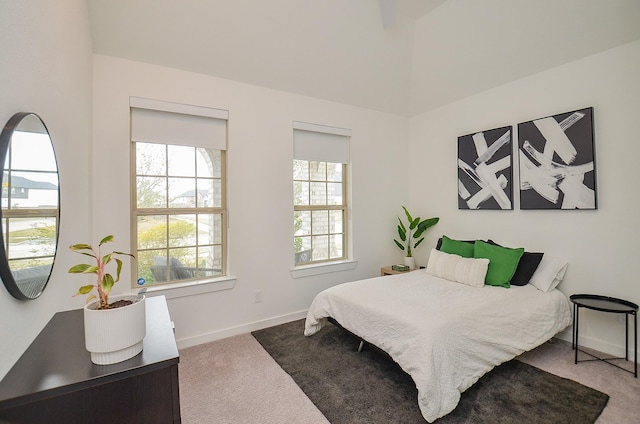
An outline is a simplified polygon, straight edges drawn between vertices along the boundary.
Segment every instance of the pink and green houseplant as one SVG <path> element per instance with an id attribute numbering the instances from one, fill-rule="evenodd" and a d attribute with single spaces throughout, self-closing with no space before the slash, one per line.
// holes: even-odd
<path id="1" fill-rule="evenodd" d="M 103 238 L 96 248 L 87 244 L 76 244 L 69 247 L 72 251 L 91 257 L 95 261 L 94 265 L 82 263 L 69 268 L 69 273 L 76 274 L 97 274 L 97 283 L 81 286 L 75 295 L 89 295 L 96 287 L 98 295 L 92 294 L 88 297 L 84 310 L 85 347 L 90 353 L 92 362 L 99 365 L 106 365 L 121 362 L 134 357 L 143 350 L 143 340 L 146 334 L 146 319 L 145 298 L 142 294 L 117 296 L 113 303 L 109 303 L 109 296 L 115 283 L 119 281 L 123 263 L 117 256 L 134 256 L 128 253 L 117 251 L 113 251 L 103 255 L 101 249 L 104 244 L 114 240 L 113 236 L 109 235 Z M 114 261 L 116 270 L 115 277 L 106 270 L 107 266 Z"/>
<path id="2" fill-rule="evenodd" d="M 69 247 L 74 252 L 94 258 L 96 265 L 84 264 L 78 264 L 70 268 L 68 272 L 74 274 L 97 274 L 97 280 L 96 284 L 89 284 L 80 287 L 78 291 L 74 296 L 81 295 L 86 295 L 92 292 L 93 288 L 97 288 L 99 305 L 96 309 L 108 309 L 123 305 L 109 305 L 109 295 L 114 284 L 119 281 L 123 263 L 123 261 L 114 256 L 121 255 L 125 255 L 135 259 L 135 256 L 129 253 L 114 251 L 103 256 L 101 253 L 101 247 L 106 243 L 114 241 L 114 235 L 108 235 L 102 239 L 96 248 L 88 244 L 75 244 Z M 106 267 L 113 260 L 116 264 L 116 275 L 115 279 L 111 274 L 106 272 Z M 96 295 L 90 295 L 87 299 L 87 304 L 96 298 Z"/>

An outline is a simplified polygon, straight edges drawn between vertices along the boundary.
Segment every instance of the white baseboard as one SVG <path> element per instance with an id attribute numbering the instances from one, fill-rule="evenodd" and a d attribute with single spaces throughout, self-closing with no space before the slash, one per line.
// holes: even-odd
<path id="1" fill-rule="evenodd" d="M 617 357 L 625 357 L 625 347 L 621 345 L 616 345 L 597 339 L 590 337 L 586 337 L 580 336 L 578 341 L 580 348 L 587 347 L 603 353 Z M 631 358 L 633 361 L 633 339 L 634 338 L 630 337 L 629 342 L 629 349 L 627 354 L 627 358 Z"/>
<path id="2" fill-rule="evenodd" d="M 177 347 L 181 349 L 214 341 L 241 334 L 245 334 L 254 331 L 282 324 L 296 320 L 305 318 L 307 314 L 307 310 L 296 312 L 249 323 L 209 333 L 177 340 Z"/>
<path id="3" fill-rule="evenodd" d="M 580 335 L 579 340 L 579 347 L 592 349 L 605 354 L 617 357 L 625 357 L 625 349 L 624 345 L 613 344 L 596 338 Z M 560 339 L 572 343 L 572 329 L 570 328 L 555 336 Z M 626 357 L 633 361 L 634 355 L 633 337 L 629 336 L 629 348 Z"/>

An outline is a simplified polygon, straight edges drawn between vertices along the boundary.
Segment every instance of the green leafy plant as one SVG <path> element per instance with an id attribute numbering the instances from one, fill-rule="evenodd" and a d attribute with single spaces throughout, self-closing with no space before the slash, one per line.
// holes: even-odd
<path id="1" fill-rule="evenodd" d="M 405 206 L 402 206 L 409 224 L 405 225 L 399 216 L 398 219 L 399 223 L 397 229 L 400 241 L 398 239 L 394 239 L 395 244 L 403 251 L 405 251 L 407 257 L 413 257 L 413 250 L 421 244 L 424 240 L 423 233 L 429 228 L 437 224 L 440 218 L 436 217 L 430 218 L 423 220 L 419 217 L 413 218 Z"/>
<path id="2" fill-rule="evenodd" d="M 97 248 L 87 244 L 75 244 L 69 247 L 74 252 L 94 258 L 96 265 L 84 264 L 78 264 L 70 268 L 68 272 L 74 274 L 97 274 L 97 283 L 82 286 L 74 296 L 88 294 L 95 288 L 97 288 L 99 305 L 98 309 L 109 309 L 109 295 L 114 284 L 119 281 L 123 263 L 121 259 L 116 258 L 116 256 L 129 256 L 135 259 L 134 255 L 124 252 L 114 251 L 103 256 L 101 253 L 101 247 L 106 243 L 114 241 L 113 235 L 108 235 L 101 240 Z M 113 261 L 115 261 L 116 267 L 116 275 L 115 279 L 111 274 L 106 272 L 106 266 Z M 96 298 L 95 294 L 87 297 L 87 303 Z"/>

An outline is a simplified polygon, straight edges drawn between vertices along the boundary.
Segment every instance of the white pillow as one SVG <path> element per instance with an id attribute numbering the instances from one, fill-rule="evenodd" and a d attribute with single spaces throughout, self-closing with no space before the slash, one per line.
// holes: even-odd
<path id="1" fill-rule="evenodd" d="M 483 258 L 473 259 L 475 258 L 464 258 L 454 254 L 450 254 L 434 249 L 432 249 L 426 270 L 429 274 L 452 281 L 475 287 L 483 287 L 489 264 L 489 259 Z"/>
<path id="2" fill-rule="evenodd" d="M 529 282 L 538 289 L 544 292 L 548 292 L 554 289 L 562 280 L 566 272 L 568 262 L 560 257 L 549 255 L 545 253 L 538 267 L 532 276 Z"/>

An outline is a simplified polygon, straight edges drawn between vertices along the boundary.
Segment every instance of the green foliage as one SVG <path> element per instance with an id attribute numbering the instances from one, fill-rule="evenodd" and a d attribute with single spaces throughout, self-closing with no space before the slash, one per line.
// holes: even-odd
<path id="1" fill-rule="evenodd" d="M 97 288 L 98 294 L 99 305 L 98 309 L 109 309 L 108 297 L 114 284 L 119 281 L 123 263 L 122 260 L 114 257 L 118 255 L 126 255 L 135 258 L 132 254 L 116 251 L 114 251 L 103 256 L 101 254 L 101 248 L 103 244 L 114 241 L 114 237 L 110 235 L 103 238 L 95 250 L 90 244 L 77 244 L 70 246 L 71 250 L 80 254 L 91 257 L 95 260 L 95 265 L 82 263 L 71 267 L 68 272 L 74 274 L 97 274 L 97 281 L 95 285 L 85 285 L 80 287 L 78 291 L 74 296 L 81 295 L 86 295 L 92 292 L 93 288 Z M 116 278 L 106 272 L 106 266 L 113 261 L 116 263 Z M 96 298 L 95 294 L 87 297 L 87 302 Z"/>
<path id="2" fill-rule="evenodd" d="M 43 240 L 46 242 L 55 242 L 57 234 L 57 230 L 56 226 L 46 226 L 44 227 L 39 227 L 34 230 L 37 235 L 37 240 Z"/>
<path id="3" fill-rule="evenodd" d="M 407 220 L 407 226 L 398 216 L 398 223 L 397 230 L 400 241 L 398 239 L 394 239 L 395 244 L 403 251 L 407 257 L 413 257 L 413 250 L 421 244 L 424 240 L 423 233 L 429 228 L 437 224 L 439 220 L 439 217 L 430 218 L 423 220 L 419 217 L 413 218 L 405 206 L 402 206 Z"/>
<path id="4" fill-rule="evenodd" d="M 165 221 L 149 227 L 140 232 L 138 239 L 139 248 L 145 249 L 166 248 L 167 238 L 167 225 Z M 184 239 L 195 234 L 195 225 L 184 221 L 172 220 L 169 225 L 169 236 L 170 240 L 177 241 Z"/>
<path id="5" fill-rule="evenodd" d="M 140 248 L 147 249 L 159 249 L 138 251 L 138 278 L 144 278 L 147 283 L 154 283 L 155 279 L 151 271 L 151 267 L 153 264 L 153 256 L 162 256 L 166 255 L 166 250 L 167 224 L 164 222 L 145 229 L 139 233 L 138 242 Z M 169 225 L 169 235 L 171 239 L 175 241 L 187 238 L 195 234 L 195 225 L 191 223 L 183 221 L 171 221 Z M 191 267 L 188 256 L 189 248 L 171 248 L 171 256 L 178 258 L 180 262 Z"/>

